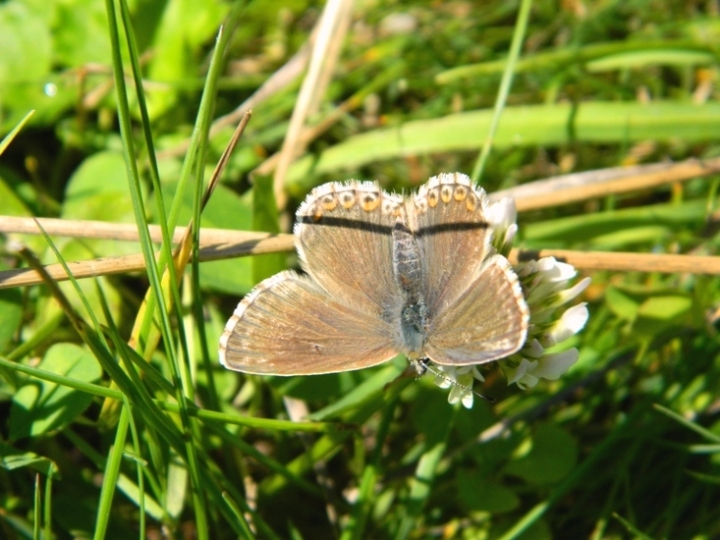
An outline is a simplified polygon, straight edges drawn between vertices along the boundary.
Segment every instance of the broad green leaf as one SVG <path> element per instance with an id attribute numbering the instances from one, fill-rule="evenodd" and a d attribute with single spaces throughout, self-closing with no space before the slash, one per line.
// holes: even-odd
<path id="1" fill-rule="evenodd" d="M 608 287 L 605 292 L 605 302 L 614 314 L 624 320 L 632 321 L 636 318 L 639 308 L 639 303 L 629 296 L 615 287 Z"/>
<path id="2" fill-rule="evenodd" d="M 111 55 L 110 43 L 107 37 L 107 19 L 105 7 L 102 3 L 94 0 L 67 0 L 56 3 L 56 19 L 53 37 L 53 50 L 54 60 L 63 65 L 80 66 L 92 63 L 109 64 Z"/>
<path id="3" fill-rule="evenodd" d="M 691 297 L 680 295 L 667 295 L 648 298 L 639 306 L 637 319 L 633 327 L 634 333 L 651 338 L 658 336 L 668 336 L 671 328 L 675 327 L 679 328 L 692 326 L 692 319 L 691 315 L 692 301 Z"/>
<path id="4" fill-rule="evenodd" d="M 165 3 L 165 9 L 156 31 L 153 46 L 153 56 L 149 66 L 149 78 L 162 82 L 162 86 L 147 91 L 148 104 L 151 118 L 166 113 L 179 97 L 179 91 L 196 77 L 198 64 L 203 59 L 199 54 L 201 45 L 212 40 L 227 11 L 227 4 L 214 0 L 203 2 L 196 2 L 192 0 L 173 0 Z"/>
<path id="5" fill-rule="evenodd" d="M 92 400 L 91 395 L 45 381 L 31 379 L 14 395 L 10 413 L 10 438 L 15 439 L 36 436 L 52 430 L 60 429 L 70 423 L 85 410 Z M 76 345 L 68 343 L 59 343 L 50 348 L 38 367 L 48 371 L 85 382 L 95 382 L 100 379 L 102 372 L 98 363 L 92 355 Z"/>
<path id="6" fill-rule="evenodd" d="M 134 223 L 134 216 L 129 191 L 124 160 L 121 153 L 113 151 L 103 151 L 95 154 L 85 160 L 73 174 L 67 186 L 61 216 L 66 219 L 90 220 L 111 222 Z M 104 240 L 82 240 L 81 245 L 85 246 L 98 256 L 114 256 L 140 252 L 139 244 L 135 242 Z M 64 256 L 69 257 L 69 251 L 64 248 L 60 250 Z M 80 255 L 83 250 L 75 247 L 74 256 Z"/>
<path id="7" fill-rule="evenodd" d="M 692 305 L 692 298 L 681 295 L 673 295 L 671 296 L 663 296 L 651 297 L 641 304 L 638 310 L 638 316 L 665 321 L 676 319 L 688 313 Z"/>
<path id="8" fill-rule="evenodd" d="M 0 4 L 0 60 L 0 101 L 3 107 L 13 111 L 12 117 L 8 118 L 5 111 L 2 120 L 5 122 L 3 132 L 9 129 L 31 109 L 37 109 L 42 95 L 43 82 L 50 70 L 52 45 L 50 30 L 42 14 L 35 11 L 23 2 L 11 1 Z M 37 117 L 30 121 L 37 122 Z"/>
<path id="9" fill-rule="evenodd" d="M 511 489 L 502 485 L 490 477 L 485 476 L 474 469 L 458 469 L 456 473 L 457 491 L 458 500 L 463 507 L 472 510 L 479 510 L 494 513 L 508 512 L 514 509 L 519 505 L 520 499 Z"/>
<path id="10" fill-rule="evenodd" d="M 276 377 L 267 381 L 274 387 L 278 389 L 281 394 L 311 402 L 329 399 L 344 395 L 356 388 L 366 379 L 369 373 L 349 372 L 287 378 L 283 377 Z"/>
<path id="11" fill-rule="evenodd" d="M 447 393 L 433 389 L 429 391 L 422 392 L 422 399 L 415 399 L 415 406 L 411 411 L 413 426 L 424 435 L 428 447 L 443 439 L 446 435 L 447 431 L 447 425 L 453 415 L 451 407 L 447 401 Z"/>
<path id="12" fill-rule="evenodd" d="M 508 464 L 504 469 L 505 473 L 522 478 L 530 484 L 551 484 L 557 482 L 566 476 L 574 467 L 577 461 L 578 453 L 577 443 L 565 430 L 553 423 L 543 423 L 535 426 L 531 438 L 531 448 L 528 454 Z"/>
<path id="13" fill-rule="evenodd" d="M 0 205 L 0 212 L 2 215 L 19 217 L 31 216 L 31 213 L 21 199 L 16 194 L 10 186 L 6 183 L 4 179 L 0 177 L 0 201 L 3 201 Z"/>
<path id="14" fill-rule="evenodd" d="M 506 107 L 494 138 L 494 149 L 501 149 L 518 146 L 536 146 L 551 147 L 580 142 L 626 144 L 646 140 L 667 142 L 681 140 L 687 143 L 717 140 L 720 136 L 720 103 L 711 102 L 701 105 L 678 102 L 655 102 L 648 104 L 633 102 L 585 102 L 576 107 L 569 104 L 558 104 Z M 379 161 L 440 152 L 477 151 L 489 128 L 492 115 L 491 109 L 459 113 L 429 120 L 415 120 L 390 128 L 379 129 L 350 137 L 343 142 L 329 148 L 317 156 L 306 156 L 298 160 L 288 171 L 287 188 L 292 195 L 299 196 L 307 191 L 314 183 L 314 177 L 326 174 L 342 175 L 344 171 L 354 171 L 365 165 Z"/>

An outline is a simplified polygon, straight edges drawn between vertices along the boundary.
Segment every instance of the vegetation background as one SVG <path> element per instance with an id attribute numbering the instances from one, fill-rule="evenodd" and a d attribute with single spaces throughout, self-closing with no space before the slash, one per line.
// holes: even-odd
<path id="1" fill-rule="evenodd" d="M 428 377 L 383 391 L 405 362 L 330 376 L 289 378 L 249 377 L 223 370 L 217 363 L 216 341 L 235 304 L 257 281 L 296 262 L 291 254 L 276 254 L 192 265 L 178 279 L 163 279 L 163 263 L 148 272 L 63 283 L 57 292 L 44 285 L 0 290 L 0 538 L 528 538 L 720 538 L 720 342 L 717 337 L 718 279 L 703 275 L 596 271 L 584 296 L 592 313 L 586 329 L 571 343 L 582 351 L 578 363 L 561 379 L 526 390 L 508 387 L 497 366 L 488 366 L 483 391 L 497 402 L 476 402 L 472 410 L 456 409 Z M 441 170 L 471 172 L 486 136 L 514 31 L 525 32 L 520 56 L 481 183 L 490 193 L 544 177 L 616 166 L 715 157 L 720 151 L 719 59 L 720 7 L 714 1 L 628 0 L 573 0 L 532 2 L 527 26 L 517 27 L 519 1 L 338 1 L 336 63 L 327 59 L 304 113 L 291 123 L 324 4 L 303 0 L 216 1 L 146 0 L 123 4 L 93 0 L 6 0 L 0 4 L 0 132 L 6 136 L 32 108 L 36 112 L 0 156 L 0 213 L 5 215 L 183 225 L 199 213 L 199 178 L 206 182 L 240 116 L 204 135 L 210 123 L 250 104 L 255 113 L 202 217 L 202 227 L 276 232 L 289 229 L 295 207 L 313 185 L 351 177 L 377 179 L 388 189 L 410 190 Z M 718 175 L 662 187 L 520 214 L 520 247 L 714 255 L 718 249 Z M 20 240 L 45 263 L 153 251 L 149 237 L 138 242 L 53 236 L 52 248 L 45 237 L 8 233 L 0 239 L 2 271 L 25 264 L 10 240 Z M 313 423 L 286 422 L 289 414 L 306 406 Z M 285 143 L 296 156 L 286 163 L 276 156 Z M 136 92 L 132 64 L 141 74 L 144 97 Z"/>

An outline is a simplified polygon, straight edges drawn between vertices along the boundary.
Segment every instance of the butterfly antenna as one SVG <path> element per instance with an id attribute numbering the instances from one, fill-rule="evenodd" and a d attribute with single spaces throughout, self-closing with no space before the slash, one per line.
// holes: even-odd
<path id="1" fill-rule="evenodd" d="M 424 358 L 417 361 L 415 364 L 417 370 L 418 376 L 422 376 L 425 372 L 429 372 L 433 375 L 446 381 L 452 385 L 469 391 L 476 396 L 490 403 L 495 403 L 496 400 L 473 390 L 472 387 L 460 384 L 455 380 L 449 377 L 442 372 L 435 369 L 429 365 L 430 359 L 428 358 Z"/>

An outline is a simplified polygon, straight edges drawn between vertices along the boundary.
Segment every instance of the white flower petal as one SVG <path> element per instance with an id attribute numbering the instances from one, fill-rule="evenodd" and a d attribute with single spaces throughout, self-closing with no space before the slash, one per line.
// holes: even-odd
<path id="1" fill-rule="evenodd" d="M 559 353 L 549 354 L 543 357 L 538 361 L 536 369 L 532 370 L 532 375 L 536 377 L 541 377 L 550 380 L 556 380 L 570 368 L 577 360 L 579 356 L 577 348 L 573 348 Z"/>
<path id="2" fill-rule="evenodd" d="M 511 244 L 516 234 L 517 234 L 518 228 L 517 224 L 514 223 L 508 227 L 506 232 L 505 234 L 504 243 L 507 244 Z"/>
<path id="3" fill-rule="evenodd" d="M 531 388 L 537 385 L 539 379 L 536 377 L 527 373 L 520 379 L 520 380 L 516 381 L 517 386 L 522 389 Z"/>
<path id="4" fill-rule="evenodd" d="M 451 405 L 462 401 L 463 406 L 467 408 L 471 408 L 473 403 L 473 394 L 472 389 L 466 386 L 454 385 L 449 394 L 448 401 Z"/>
<path id="5" fill-rule="evenodd" d="M 516 223 L 517 216 L 516 205 L 513 198 L 504 198 L 488 206 L 485 217 L 493 228 L 505 229 L 511 225 Z"/>
<path id="6" fill-rule="evenodd" d="M 471 409 L 473 404 L 474 399 L 474 395 L 472 391 L 465 393 L 462 398 L 461 401 L 464 407 L 468 409 Z"/>
<path id="7" fill-rule="evenodd" d="M 586 277 L 571 288 L 566 290 L 559 293 L 558 298 L 552 303 L 556 307 L 562 305 L 568 302 L 576 297 L 587 288 L 591 281 L 590 277 Z"/>
<path id="8" fill-rule="evenodd" d="M 508 378 L 508 384 L 516 383 L 524 377 L 526 373 L 534 371 L 537 366 L 538 361 L 530 361 L 524 358 L 523 358 L 520 363 L 517 367 L 504 366 L 504 369 Z"/>
<path id="9" fill-rule="evenodd" d="M 561 317 L 547 332 L 543 337 L 542 345 L 547 348 L 566 340 L 574 335 L 582 329 L 586 323 L 589 315 L 587 310 L 586 303 L 581 303 L 566 310 Z"/>
<path id="10" fill-rule="evenodd" d="M 480 372 L 477 366 L 472 366 L 472 374 L 473 378 L 481 382 L 482 382 L 486 381 Z"/>
<path id="11" fill-rule="evenodd" d="M 435 375 L 433 383 L 440 388 L 445 389 L 449 388 L 457 382 L 457 375 L 456 368 L 449 366 L 444 366 L 433 364 L 432 369 L 428 370 Z"/>
<path id="12" fill-rule="evenodd" d="M 544 353 L 544 348 L 541 344 L 537 339 L 533 338 L 533 339 L 527 341 L 523 348 L 521 353 L 523 357 L 536 359 L 541 357 Z"/>

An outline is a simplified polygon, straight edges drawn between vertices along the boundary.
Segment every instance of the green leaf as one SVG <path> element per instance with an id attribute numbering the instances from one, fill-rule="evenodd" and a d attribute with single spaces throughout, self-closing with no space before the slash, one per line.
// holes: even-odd
<path id="1" fill-rule="evenodd" d="M 459 468 L 456 473 L 457 493 L 458 500 L 466 509 L 485 511 L 493 513 L 510 511 L 518 507 L 520 500 L 514 492 L 474 469 L 465 469 Z"/>
<path id="2" fill-rule="evenodd" d="M 578 453 L 577 443 L 567 432 L 555 424 L 551 423 L 543 423 L 536 426 L 530 442 L 532 446 L 528 454 L 508 464 L 505 468 L 504 472 L 511 475 L 520 477 L 530 484 L 550 484 L 555 483 L 564 478 L 576 465 Z"/>
<path id="3" fill-rule="evenodd" d="M 122 154 L 114 151 L 103 151 L 95 154 L 85 160 L 73 174 L 67 186 L 61 216 L 66 219 L 92 220 L 130 223 L 134 222 L 124 161 Z M 113 256 L 140 252 L 139 243 L 101 239 L 103 240 L 82 240 L 82 245 L 87 247 L 98 256 Z M 69 260 L 73 260 L 64 248 L 60 250 Z"/>
<path id="4" fill-rule="evenodd" d="M 607 305 L 614 314 L 624 320 L 632 321 L 636 318 L 639 308 L 639 303 L 629 296 L 615 287 L 610 286 L 606 289 L 605 296 L 605 301 Z"/>
<path id="5" fill-rule="evenodd" d="M 42 380 L 30 380 L 14 395 L 10 413 L 10 438 L 15 439 L 31 436 L 36 436 L 49 431 L 59 429 L 69 424 L 86 409 L 92 400 L 92 395 L 81 392 Z M 48 371 L 85 382 L 97 382 L 102 374 L 100 366 L 92 355 L 76 345 L 68 343 L 59 343 L 50 348 L 38 367 Z"/>
<path id="6" fill-rule="evenodd" d="M 0 291 L 0 353 L 4 353 L 11 342 L 22 321 L 23 310 L 22 305 L 22 295 L 19 289 L 5 289 Z M 0 263 L 0 270 L 5 270 L 6 266 Z"/>
<path id="7" fill-rule="evenodd" d="M 667 296 L 661 296 L 651 297 L 641 304 L 638 310 L 638 316 L 663 321 L 670 321 L 681 317 L 688 313 L 692 305 L 692 299 L 683 295 L 669 295 Z"/>
<path id="8" fill-rule="evenodd" d="M 689 66 L 714 63 L 716 59 L 715 55 L 709 52 L 676 49 L 660 51 L 641 51 L 627 52 L 608 56 L 587 63 L 586 68 L 589 72 L 600 72 L 621 69 L 640 68 L 652 65 L 666 65 Z"/>
<path id="9" fill-rule="evenodd" d="M 272 175 L 264 176 L 258 174 L 253 176 L 254 181 L 253 194 L 253 230 L 263 232 L 280 233 L 279 220 L 279 215 L 273 189 L 273 179 Z M 283 253 L 273 253 L 252 257 L 253 271 L 253 281 L 259 282 L 287 268 L 287 255 Z"/>
<path id="10" fill-rule="evenodd" d="M 202 215 L 202 227 L 252 231 L 252 205 L 248 196 L 240 197 L 233 191 L 220 184 L 216 188 Z M 209 262 L 200 265 L 200 282 L 202 287 L 235 294 L 243 294 L 249 291 L 255 284 L 252 275 L 252 264 L 249 257 L 242 257 L 233 259 Z M 188 191 L 183 196 L 179 218 L 180 224 L 189 222 L 193 214 L 193 194 Z M 174 198 L 177 185 L 175 181 L 164 186 L 163 190 L 166 202 Z"/>
<path id="11" fill-rule="evenodd" d="M 58 477 L 58 467 L 53 461 L 45 457 L 40 456 L 32 452 L 20 450 L 0 441 L 0 467 L 9 470 L 13 470 L 26 467 L 29 467 L 47 476 Z"/>
<path id="12" fill-rule="evenodd" d="M 633 327 L 634 332 L 643 336 L 653 337 L 667 334 L 669 329 L 676 327 L 692 326 L 691 314 L 692 302 L 691 297 L 680 295 L 667 295 L 648 298 L 639 306 L 637 319 Z"/>
<path id="13" fill-rule="evenodd" d="M 0 26 L 3 30 L 0 34 L 0 49 L 3 53 L 0 57 L 0 88 L 4 88 L 3 95 L 7 92 L 7 83 L 15 83 L 17 90 L 21 80 L 25 82 L 42 79 L 50 71 L 52 46 L 50 31 L 42 14 L 36 13 L 22 2 L 3 2 L 0 6 Z"/>
<path id="14" fill-rule="evenodd" d="M 80 66 L 92 63 L 109 64 L 111 60 L 111 52 L 110 43 L 107 37 L 107 28 L 108 22 L 104 4 L 93 0 L 66 0 L 55 5 L 57 10 L 54 31 L 54 43 L 53 52 L 55 61 L 63 65 Z"/>
<path id="15" fill-rule="evenodd" d="M 557 146 L 580 142 L 626 144 L 639 141 L 683 141 L 687 144 L 695 142 L 716 140 L 720 138 L 720 103 L 711 102 L 701 105 L 677 102 L 658 102 L 647 104 L 632 102 L 587 102 L 575 107 L 569 104 L 538 105 L 506 107 L 494 138 L 494 149 L 516 147 Z M 410 121 L 396 127 L 380 129 L 349 137 L 343 142 L 327 149 L 318 156 L 306 156 L 295 163 L 288 172 L 287 187 L 292 195 L 299 196 L 312 187 L 314 176 L 342 171 L 353 171 L 363 166 L 383 160 L 403 158 L 407 156 L 446 152 L 476 151 L 490 126 L 493 110 L 480 110 L 460 113 L 434 119 Z"/>
<path id="16" fill-rule="evenodd" d="M 638 227 L 653 226 L 664 226 L 669 234 L 680 226 L 701 225 L 705 219 L 706 205 L 701 199 L 678 204 L 660 204 L 643 207 L 638 207 L 543 221 L 520 226 L 523 239 L 531 247 L 541 247 L 546 248 L 552 245 L 557 247 L 571 245 L 567 239 L 571 239 L 572 244 L 589 241 L 596 238 L 606 238 L 609 233 L 621 233 Z"/>
<path id="17" fill-rule="evenodd" d="M 4 179 L 0 177 L 0 201 L 2 201 L 2 214 L 8 216 L 14 216 L 21 217 L 30 216 L 31 213 L 20 198 L 15 193 L 11 187 L 6 183 Z"/>
<path id="18" fill-rule="evenodd" d="M 159 88 L 148 89 L 147 96 L 151 119 L 166 112 L 177 100 L 181 86 L 185 84 L 189 78 L 195 78 L 200 57 L 194 57 L 201 50 L 199 46 L 212 40 L 223 18 L 227 14 L 228 5 L 217 0 L 205 2 L 195 2 L 191 0 L 179 0 L 165 3 L 165 10 L 155 33 L 155 39 L 152 47 L 153 55 L 149 67 L 149 78 L 164 83 Z"/>
<path id="19" fill-rule="evenodd" d="M 413 426 L 424 435 L 428 447 L 439 441 L 444 441 L 447 436 L 447 426 L 453 416 L 452 409 L 447 400 L 448 398 L 447 390 L 439 390 L 434 388 L 421 393 L 422 399 L 416 399 L 415 406 L 411 411 Z"/>

